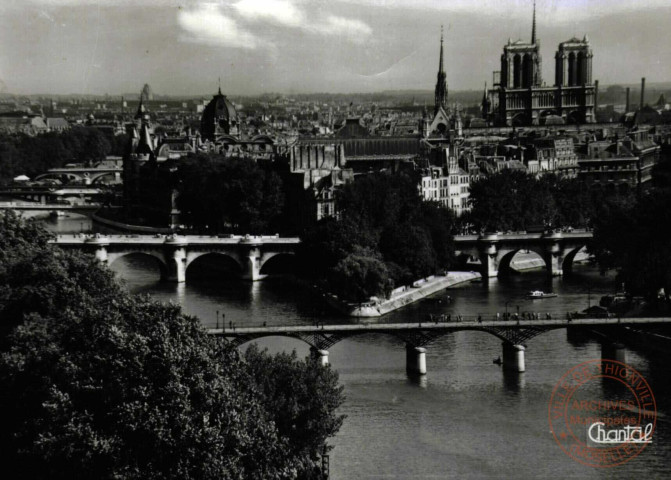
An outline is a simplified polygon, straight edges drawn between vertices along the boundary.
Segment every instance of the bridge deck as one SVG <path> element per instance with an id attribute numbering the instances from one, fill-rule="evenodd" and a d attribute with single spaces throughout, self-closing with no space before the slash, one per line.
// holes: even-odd
<path id="1" fill-rule="evenodd" d="M 76 246 L 91 243 L 91 240 L 95 240 L 99 243 L 104 243 L 107 245 L 160 245 L 175 240 L 188 245 L 212 245 L 249 243 L 252 244 L 296 244 L 300 243 L 300 239 L 296 237 L 256 236 L 251 237 L 241 236 L 228 236 L 222 237 L 216 236 L 194 235 L 181 235 L 174 237 L 163 235 L 138 235 L 134 234 L 124 235 L 114 235 L 86 236 L 76 235 L 58 235 L 53 243 L 57 245 Z"/>
<path id="2" fill-rule="evenodd" d="M 79 205 L 75 204 L 51 204 L 29 203 L 9 202 L 11 203 L 0 203 L 0 209 L 7 210 L 64 210 L 62 211 L 71 210 L 97 210 L 101 208 L 101 204 L 83 204 Z"/>
<path id="3" fill-rule="evenodd" d="M 643 317 L 639 318 L 584 318 L 568 320 L 534 320 L 484 321 L 478 322 L 477 319 L 458 322 L 437 322 L 361 324 L 325 325 L 266 326 L 207 329 L 208 334 L 229 337 L 248 335 L 281 335 L 323 333 L 360 333 L 364 332 L 377 333 L 386 333 L 409 330 L 435 330 L 439 331 L 462 330 L 471 328 L 478 329 L 485 327 L 524 328 L 561 328 L 569 326 L 591 326 L 630 325 L 671 324 L 671 318 L 653 317 Z"/>

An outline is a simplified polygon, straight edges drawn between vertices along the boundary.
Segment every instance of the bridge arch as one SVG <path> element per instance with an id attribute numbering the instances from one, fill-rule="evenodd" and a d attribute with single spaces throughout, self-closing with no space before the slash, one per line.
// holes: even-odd
<path id="1" fill-rule="evenodd" d="M 69 182 L 72 181 L 82 181 L 84 177 L 78 174 L 70 173 L 44 173 L 39 175 L 34 178 L 35 181 L 51 179 L 62 181 L 65 179 Z"/>
<path id="2" fill-rule="evenodd" d="M 296 260 L 296 256 L 294 252 L 278 252 L 274 253 L 269 253 L 264 255 L 261 263 L 259 273 L 263 275 L 266 275 L 274 273 L 291 273 L 295 272 L 297 267 Z"/>
<path id="3" fill-rule="evenodd" d="M 573 271 L 573 265 L 574 261 L 577 254 L 586 247 L 586 244 L 570 250 L 565 256 L 562 265 L 562 270 L 565 274 Z"/>
<path id="4" fill-rule="evenodd" d="M 114 252 L 107 252 L 107 264 L 111 267 L 118 260 L 122 258 L 134 257 L 139 258 L 147 258 L 152 259 L 152 263 L 158 266 L 159 273 L 161 279 L 167 278 L 169 271 L 168 265 L 166 264 L 164 256 L 160 252 L 152 251 L 142 251 L 138 250 L 136 251 Z"/>
<path id="5" fill-rule="evenodd" d="M 107 172 L 102 174 L 91 176 L 91 184 L 119 183 L 121 183 L 120 179 L 117 178 L 117 172 Z"/>
<path id="6" fill-rule="evenodd" d="M 545 257 L 546 253 L 542 248 L 535 246 L 530 246 L 528 247 L 521 247 L 513 250 L 502 252 L 499 262 L 498 269 L 499 274 L 509 274 L 512 270 L 511 263 L 516 254 L 523 250 L 530 253 L 532 252 L 536 254 L 544 263 L 547 268 L 547 261 Z"/>
<path id="7" fill-rule="evenodd" d="M 214 275 L 222 272 L 229 272 L 238 277 L 242 275 L 243 271 L 243 266 L 237 257 L 228 253 L 220 251 L 189 252 L 186 257 L 185 274 L 189 276 L 189 270 L 191 266 L 196 267 L 203 264 L 209 260 L 212 261 L 210 270 L 206 272 L 207 276 Z M 192 268 L 191 274 L 195 273 L 193 268 Z"/>

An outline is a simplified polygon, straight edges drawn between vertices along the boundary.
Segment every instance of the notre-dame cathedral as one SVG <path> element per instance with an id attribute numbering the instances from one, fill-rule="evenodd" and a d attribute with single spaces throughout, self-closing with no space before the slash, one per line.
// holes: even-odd
<path id="1" fill-rule="evenodd" d="M 483 117 L 490 125 L 508 126 L 591 123 L 595 121 L 596 98 L 598 90 L 598 81 L 592 80 L 592 53 L 587 35 L 581 40 L 575 37 L 559 44 L 555 57 L 555 73 L 554 86 L 547 86 L 542 77 L 542 59 L 540 53 L 540 41 L 536 36 L 536 13 L 534 4 L 531 40 L 528 44 L 520 40 L 514 42 L 510 40 L 503 48 L 500 71 L 494 73 L 494 88 L 486 91 L 482 104 Z"/>

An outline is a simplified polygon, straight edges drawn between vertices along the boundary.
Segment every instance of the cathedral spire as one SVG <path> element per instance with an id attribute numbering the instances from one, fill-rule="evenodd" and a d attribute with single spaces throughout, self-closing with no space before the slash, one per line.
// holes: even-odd
<path id="1" fill-rule="evenodd" d="M 536 1 L 534 0 L 533 5 L 533 12 L 532 29 L 531 44 L 536 44 Z"/>
<path id="2" fill-rule="evenodd" d="M 441 25 L 440 49 L 439 68 L 439 73 L 444 71 L 443 60 L 443 25 Z"/>
<path id="3" fill-rule="evenodd" d="M 434 116 L 441 107 L 447 112 L 447 97 L 448 95 L 447 90 L 446 75 L 444 70 L 443 53 L 443 28 L 441 24 L 440 56 L 439 61 L 439 67 L 437 75 L 437 81 L 435 89 L 435 93 Z"/>
<path id="4" fill-rule="evenodd" d="M 221 88 L 221 79 L 219 76 L 218 81 L 218 95 L 222 95 Z"/>

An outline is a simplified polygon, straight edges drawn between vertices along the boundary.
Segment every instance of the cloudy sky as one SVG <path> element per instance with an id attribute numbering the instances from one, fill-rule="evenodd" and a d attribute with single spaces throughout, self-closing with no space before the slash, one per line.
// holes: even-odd
<path id="1" fill-rule="evenodd" d="M 110 94 L 139 91 L 148 82 L 156 93 L 181 94 L 202 94 L 216 91 L 218 76 L 225 92 L 236 95 L 270 92 L 366 92 L 390 89 L 432 89 L 435 83 L 441 23 L 445 29 L 445 60 L 449 89 L 481 88 L 498 66 L 502 47 L 509 38 L 529 40 L 531 30 L 532 0 L 71 0 L 0 0 L 0 77 L 9 92 L 65 94 L 69 93 Z M 651 82 L 671 80 L 671 1 L 665 0 L 537 0 L 537 28 L 544 60 L 543 78 L 550 84 L 554 78 L 553 55 L 559 41 L 588 34 L 594 52 L 593 73 L 604 84 L 638 82 L 643 75 Z"/>

